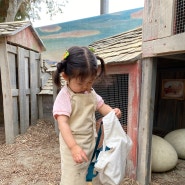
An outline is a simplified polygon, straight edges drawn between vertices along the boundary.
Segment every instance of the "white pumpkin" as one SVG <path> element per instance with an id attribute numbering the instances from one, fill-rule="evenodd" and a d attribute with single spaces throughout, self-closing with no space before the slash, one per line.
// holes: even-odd
<path id="1" fill-rule="evenodd" d="M 172 169 L 176 166 L 178 159 L 178 158 L 177 154 L 175 150 L 172 146 L 171 144 L 161 137 L 157 136 L 158 135 L 153 135 L 152 138 L 152 149 L 151 158 L 152 156 L 151 164 L 151 168 L 152 172 L 163 172 L 168 171 Z"/>
<path id="2" fill-rule="evenodd" d="M 185 129 L 177 129 L 179 130 L 175 130 L 167 134 L 164 138 L 166 140 L 174 147 L 176 151 L 179 158 L 184 159 L 185 159 Z"/>

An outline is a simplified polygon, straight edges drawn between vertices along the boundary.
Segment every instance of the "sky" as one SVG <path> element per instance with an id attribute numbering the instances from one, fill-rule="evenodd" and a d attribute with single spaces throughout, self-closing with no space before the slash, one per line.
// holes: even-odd
<path id="1" fill-rule="evenodd" d="M 74 20 L 76 20 L 91 17 L 100 15 L 100 0 L 68 0 L 68 2 L 63 9 L 62 8 L 63 13 L 52 18 L 52 20 L 50 20 L 49 16 L 42 11 L 41 14 L 41 20 L 33 22 L 32 23 L 34 27 L 38 27 L 52 24 L 66 22 Z M 133 9 L 137 8 L 144 7 L 144 0 L 109 0 L 109 12 L 107 13 L 112 13 L 126 10 Z"/>

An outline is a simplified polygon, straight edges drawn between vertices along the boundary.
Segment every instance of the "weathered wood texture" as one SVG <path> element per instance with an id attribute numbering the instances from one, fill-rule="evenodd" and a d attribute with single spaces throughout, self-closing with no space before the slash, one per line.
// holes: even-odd
<path id="1" fill-rule="evenodd" d="M 142 46 L 143 52 L 142 56 L 143 58 L 148 57 L 152 57 L 168 55 L 176 54 L 180 53 L 184 53 L 185 51 L 185 45 L 183 41 L 185 40 L 185 33 L 180 33 L 182 34 L 179 34 L 168 37 L 155 40 L 152 40 L 147 42 L 143 42 Z"/>
<path id="2" fill-rule="evenodd" d="M 36 31 L 32 26 L 31 22 L 29 21 L 16 21 L 12 22 L 4 22 L 0 23 L 0 36 L 6 36 L 7 40 L 7 42 L 14 43 L 12 44 L 17 45 L 34 50 L 38 52 L 45 50 L 45 48 L 42 41 L 39 37 Z"/>
<path id="3" fill-rule="evenodd" d="M 107 65 L 107 74 L 129 74 L 129 78 L 128 87 L 129 87 L 128 92 L 128 113 L 127 132 L 128 134 L 131 138 L 133 143 L 132 148 L 130 152 L 128 157 L 127 164 L 126 172 L 128 177 L 136 179 L 136 172 L 138 160 L 137 158 L 138 138 L 138 130 L 139 124 L 138 126 L 139 120 L 139 111 L 140 91 L 141 69 L 141 65 L 140 61 L 138 61 L 132 64 Z"/>
<path id="4" fill-rule="evenodd" d="M 181 33 L 176 35 L 174 34 L 175 16 L 176 11 L 175 6 L 175 0 L 145 0 L 144 12 L 143 21 L 143 31 L 142 56 L 143 58 L 147 57 L 162 56 L 171 54 L 184 53 L 185 51 L 185 46 L 184 42 L 181 41 L 185 39 L 185 33 Z"/>
<path id="5" fill-rule="evenodd" d="M 148 58 L 143 60 L 142 61 L 142 73 L 141 94 L 140 108 L 139 121 L 139 128 L 138 137 L 139 137 L 138 141 L 139 145 L 138 150 L 138 156 L 137 177 L 138 182 L 143 185 L 148 185 L 150 181 L 151 173 L 151 147 L 152 135 L 154 107 L 155 93 L 155 85 L 156 77 L 157 63 L 152 58 Z"/>
<path id="6" fill-rule="evenodd" d="M 2 55 L 6 56 L 1 61 L 1 71 L 2 85 L 4 108 L 4 120 L 6 140 L 7 143 L 13 143 L 15 136 L 26 131 L 30 124 L 30 123 L 34 123 L 35 120 L 38 119 L 38 102 L 37 98 L 39 91 L 40 83 L 39 85 L 40 79 L 40 54 L 32 51 L 30 51 L 20 47 L 7 44 L 4 43 L 4 47 L 1 44 L 1 48 L 7 48 L 3 51 Z M 8 96 L 8 103 L 5 102 Z"/>
<path id="7" fill-rule="evenodd" d="M 167 37 L 173 35 L 173 27 L 174 7 L 174 0 L 145 0 L 143 19 L 143 42 L 151 40 L 159 39 L 160 38 Z"/>
<path id="8" fill-rule="evenodd" d="M 23 30 L 15 35 L 11 36 L 9 36 L 7 37 L 7 41 L 13 43 L 17 45 L 21 45 L 23 47 L 31 49 L 37 51 L 41 52 L 42 51 L 42 47 L 39 43 L 38 45 L 37 39 L 34 37 L 33 33 L 30 28 L 27 28 Z"/>
<path id="9" fill-rule="evenodd" d="M 40 52 L 46 49 L 38 36 L 36 32 L 29 21 L 16 21 L 14 22 L 6 22 L 0 23 L 0 54 L 1 58 L 0 62 L 2 90 L 1 100 L 3 103 L 3 107 L 1 111 L 2 117 L 4 117 L 3 123 L 5 128 L 5 133 L 6 143 L 13 143 L 16 136 L 26 131 L 30 124 L 35 122 L 39 115 L 38 105 L 38 94 L 40 90 L 41 85 L 40 84 Z"/>
<path id="10" fill-rule="evenodd" d="M 36 53 L 32 51 L 30 51 L 30 88 L 31 92 L 30 95 L 31 100 L 30 105 L 31 103 L 31 123 L 35 123 L 38 118 L 38 95 L 40 91 L 41 84 L 40 83 L 40 54 Z"/>
<path id="11" fill-rule="evenodd" d="M 116 35 L 103 39 L 97 41 L 91 44 L 90 47 L 92 47 L 95 49 L 95 53 L 102 57 L 104 60 L 106 64 L 113 63 L 131 63 L 141 59 L 141 55 L 142 35 L 142 29 L 143 28 L 139 27 L 138 28 Z"/>
<path id="12" fill-rule="evenodd" d="M 14 122 L 13 118 L 15 117 L 13 112 L 14 112 L 13 104 L 13 100 L 11 88 L 11 82 L 9 66 L 8 58 L 7 54 L 7 50 L 6 39 L 4 38 L 0 38 L 0 54 L 1 58 L 0 62 L 1 74 L 2 92 L 3 96 L 4 117 L 4 123 L 8 123 L 9 124 L 5 124 L 5 138 L 7 143 L 9 143 L 13 142 L 15 135 L 15 130 Z"/>

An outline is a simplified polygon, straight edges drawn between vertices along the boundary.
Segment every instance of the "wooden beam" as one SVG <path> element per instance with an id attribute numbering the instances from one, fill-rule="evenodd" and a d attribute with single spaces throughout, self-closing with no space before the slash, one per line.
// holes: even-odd
<path id="1" fill-rule="evenodd" d="M 136 179 L 137 169 L 138 157 L 137 159 L 138 147 L 138 138 L 139 110 L 140 93 L 141 75 L 141 61 L 139 61 L 133 65 L 131 63 L 130 67 L 131 67 L 129 74 L 129 78 L 128 91 L 129 92 L 128 97 L 128 117 L 127 132 L 131 139 L 132 139 L 133 145 L 131 150 L 128 156 L 127 161 L 127 166 L 126 171 L 127 169 L 127 175 L 131 178 Z M 121 67 L 124 68 L 124 66 Z"/>
<path id="2" fill-rule="evenodd" d="M 11 89 L 12 93 L 13 107 L 13 119 L 12 117 L 14 124 L 14 134 L 16 137 L 19 133 L 19 119 L 18 112 L 19 114 L 18 97 L 19 93 L 17 87 L 17 57 L 16 58 L 17 54 L 17 48 L 12 46 L 11 48 L 16 52 L 14 52 L 8 50 L 7 56 L 8 54 L 9 69 L 10 73 Z M 9 45 L 7 44 L 6 46 L 8 47 Z"/>
<path id="3" fill-rule="evenodd" d="M 168 55 L 183 53 L 185 52 L 185 43 L 183 42 L 185 39 L 185 33 L 180 33 L 182 34 L 173 35 L 173 36 L 160 39 L 150 41 L 146 42 L 143 42 L 142 47 L 142 57 L 144 58 L 148 57 L 152 57 Z"/>
<path id="4" fill-rule="evenodd" d="M 143 185 L 148 185 L 150 181 L 151 173 L 151 143 L 152 139 L 153 119 L 154 110 L 155 96 L 155 87 L 157 64 L 152 58 L 147 58 L 142 61 L 142 74 L 141 95 L 140 107 L 139 124 L 139 134 L 138 145 L 139 143 L 138 150 L 138 158 L 137 177 L 138 182 Z"/>
<path id="5" fill-rule="evenodd" d="M 26 103 L 29 102 L 28 97 L 26 97 L 26 77 L 25 72 L 26 74 L 25 64 L 24 49 L 20 47 L 18 47 L 18 56 L 17 54 L 18 62 L 18 72 L 19 86 L 18 84 L 19 92 L 19 105 L 20 113 L 19 111 L 20 121 L 20 132 L 21 134 L 26 132 L 26 131 L 29 126 L 29 104 Z"/>
<path id="6" fill-rule="evenodd" d="M 38 62 L 35 57 L 35 52 L 31 51 L 30 52 L 30 87 L 31 85 L 30 89 L 31 93 L 30 95 L 31 101 L 31 124 L 36 122 L 36 119 L 37 121 L 39 115 L 38 110 L 39 112 L 38 107 L 38 98 L 37 96 L 38 82 L 39 84 L 38 80 L 39 80 L 38 78 L 39 74 L 37 74 L 41 71 L 39 71 L 37 62 Z"/>
<path id="7" fill-rule="evenodd" d="M 4 116 L 5 135 L 5 139 L 7 144 L 13 143 L 14 141 L 15 136 L 14 132 L 13 113 L 13 103 L 11 91 L 11 83 L 9 66 L 7 49 L 6 46 L 6 38 L 2 37 L 0 37 L 0 54 L 1 58 L 0 63 L 1 75 L 1 79 L 3 98 Z"/>

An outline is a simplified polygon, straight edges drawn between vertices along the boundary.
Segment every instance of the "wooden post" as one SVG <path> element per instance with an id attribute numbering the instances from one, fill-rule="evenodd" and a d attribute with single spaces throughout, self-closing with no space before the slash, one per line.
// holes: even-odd
<path id="1" fill-rule="evenodd" d="M 152 139 L 153 119 L 154 110 L 155 96 L 155 92 L 157 64 L 153 58 L 144 58 L 142 62 L 142 76 L 141 93 L 140 114 L 139 122 L 139 126 L 138 155 L 137 179 L 141 185 L 148 185 L 150 181 L 151 175 L 151 145 Z"/>
<path id="2" fill-rule="evenodd" d="M 0 40 L 0 54 L 1 58 L 0 62 L 1 76 L 2 89 L 3 97 L 4 117 L 5 133 L 5 139 L 7 144 L 10 144 L 14 142 L 15 135 L 14 131 L 13 112 L 12 94 L 11 87 L 11 83 L 9 65 L 7 53 L 6 44 L 6 39 L 1 37 Z"/>
<path id="3" fill-rule="evenodd" d="M 38 118 L 39 111 L 38 106 L 38 94 L 39 78 L 39 72 L 40 72 L 38 68 L 38 64 L 37 64 L 38 62 L 36 57 L 36 53 L 32 51 L 30 51 L 30 90 L 31 94 L 30 92 L 31 104 L 31 124 L 36 122 L 36 121 Z"/>
<path id="4" fill-rule="evenodd" d="M 27 104 L 26 89 L 26 81 L 25 74 L 26 70 L 25 68 L 25 64 L 24 49 L 19 47 L 18 48 L 18 71 L 19 87 L 19 100 L 20 118 L 20 132 L 21 134 L 26 132 L 26 131 L 29 126 L 29 105 Z"/>
<path id="5" fill-rule="evenodd" d="M 17 69 L 17 51 L 17 47 L 12 45 L 7 44 L 6 46 L 7 48 L 8 61 L 10 65 L 9 64 L 10 76 L 11 90 L 13 109 L 13 118 L 14 132 L 14 136 L 17 136 L 19 133 L 19 117 L 18 98 L 19 95 L 17 87 L 17 76 L 18 78 Z"/>

